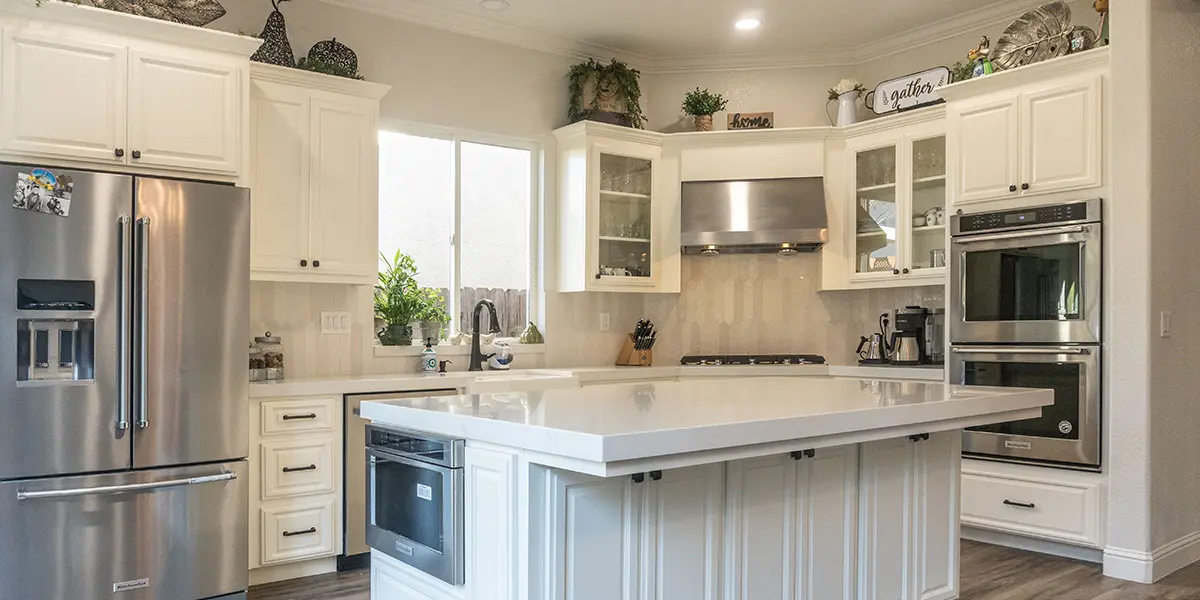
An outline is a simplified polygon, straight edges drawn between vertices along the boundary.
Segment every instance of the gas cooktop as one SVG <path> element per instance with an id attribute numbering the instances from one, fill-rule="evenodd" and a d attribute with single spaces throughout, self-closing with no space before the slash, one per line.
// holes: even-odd
<path id="1" fill-rule="evenodd" d="M 737 365 L 790 365 L 825 364 L 825 358 L 819 355 L 801 354 L 772 354 L 768 355 L 704 355 L 684 356 L 679 363 L 686 366 L 714 366 Z"/>

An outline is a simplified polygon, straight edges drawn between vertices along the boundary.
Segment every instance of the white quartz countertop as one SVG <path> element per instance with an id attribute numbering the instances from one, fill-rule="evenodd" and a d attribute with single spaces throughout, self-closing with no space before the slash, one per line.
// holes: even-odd
<path id="1" fill-rule="evenodd" d="M 427 375 L 417 374 L 365 375 L 313 377 L 250 384 L 250 397 L 256 399 L 324 395 L 367 394 L 442 389 L 459 389 L 471 393 L 515 391 L 556 387 L 575 387 L 581 384 L 720 377 L 775 376 L 826 375 L 904 380 L 943 381 L 945 372 L 940 368 L 816 365 L 742 366 L 701 367 L 672 365 L 649 367 L 598 367 L 551 369 L 526 369 L 509 371 L 461 372 Z"/>
<path id="2" fill-rule="evenodd" d="M 390 400 L 363 402 L 361 416 L 377 423 L 526 450 L 541 455 L 600 464 L 784 442 L 820 441 L 823 446 L 886 438 L 1038 416 L 1041 407 L 1054 403 L 1052 390 L 950 386 L 939 383 L 870 380 L 833 376 L 765 377 L 746 376 L 600 385 L 571 389 Z"/>

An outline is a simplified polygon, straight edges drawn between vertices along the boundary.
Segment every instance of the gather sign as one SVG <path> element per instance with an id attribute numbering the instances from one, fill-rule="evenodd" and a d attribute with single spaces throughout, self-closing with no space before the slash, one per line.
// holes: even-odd
<path id="1" fill-rule="evenodd" d="M 755 113 L 728 113 L 727 129 L 732 130 L 761 129 L 773 129 L 774 125 L 774 112 L 759 112 Z"/>
<path id="2" fill-rule="evenodd" d="M 886 81 L 879 84 L 866 100 L 870 108 L 878 115 L 914 108 L 940 102 L 941 98 L 936 90 L 950 82 L 950 70 L 946 67 L 939 67 Z"/>

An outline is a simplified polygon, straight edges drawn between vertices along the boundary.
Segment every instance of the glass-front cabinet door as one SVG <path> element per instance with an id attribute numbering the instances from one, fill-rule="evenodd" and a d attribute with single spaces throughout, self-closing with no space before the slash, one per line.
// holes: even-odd
<path id="1" fill-rule="evenodd" d="M 946 137 L 942 136 L 911 140 L 908 146 L 910 150 L 911 194 L 911 234 L 909 248 L 910 255 L 908 263 L 911 273 L 916 276 L 944 274 L 946 263 L 947 234 L 948 216 L 946 210 Z"/>
<path id="2" fill-rule="evenodd" d="M 900 274 L 899 229 L 899 196 L 897 182 L 898 147 L 894 145 L 855 151 L 856 195 L 854 240 L 855 258 L 854 273 L 860 277 L 885 275 L 889 277 Z"/>
<path id="3" fill-rule="evenodd" d="M 598 228 L 598 279 L 615 284 L 645 284 L 652 281 L 654 261 L 652 240 L 653 226 L 653 160 L 608 153 L 601 151 L 599 155 Z"/>

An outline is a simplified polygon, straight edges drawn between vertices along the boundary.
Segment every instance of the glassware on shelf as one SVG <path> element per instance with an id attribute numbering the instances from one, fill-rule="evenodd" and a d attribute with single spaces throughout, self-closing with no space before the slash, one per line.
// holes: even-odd
<path id="1" fill-rule="evenodd" d="M 601 235 L 608 236 L 613 236 L 617 234 L 617 226 L 615 217 L 611 213 L 604 216 L 602 231 Z"/>

